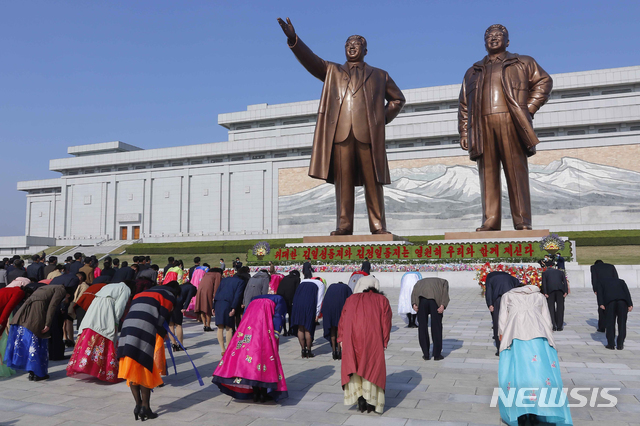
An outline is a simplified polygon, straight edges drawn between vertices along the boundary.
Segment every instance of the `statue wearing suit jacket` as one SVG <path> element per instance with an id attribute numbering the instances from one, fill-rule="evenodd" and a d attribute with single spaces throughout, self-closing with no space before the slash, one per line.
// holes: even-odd
<path id="1" fill-rule="evenodd" d="M 387 234 L 384 204 L 383 185 L 391 183 L 385 147 L 385 125 L 393 120 L 405 104 L 405 97 L 386 71 L 367 65 L 363 60 L 368 50 L 365 37 L 355 35 L 348 38 L 345 47 L 347 62 L 342 64 L 325 61 L 313 53 L 296 34 L 290 20 L 277 19 L 287 37 L 289 47 L 300 62 L 312 75 L 324 82 L 314 137 L 309 176 L 335 184 L 337 215 L 337 227 L 330 235 L 352 235 L 356 186 L 364 185 L 370 231 L 374 234 Z"/>

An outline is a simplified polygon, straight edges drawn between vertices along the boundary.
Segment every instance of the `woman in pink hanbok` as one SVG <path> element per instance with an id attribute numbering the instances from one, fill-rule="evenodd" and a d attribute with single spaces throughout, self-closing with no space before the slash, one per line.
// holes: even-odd
<path id="1" fill-rule="evenodd" d="M 265 402 L 268 396 L 277 401 L 288 396 L 287 388 L 278 348 L 280 335 L 287 311 L 286 303 L 282 296 L 274 295 L 260 295 L 253 298 L 247 307 L 238 328 L 213 375 L 212 382 L 218 385 L 221 392 L 238 399 L 248 399 L 253 398 L 254 402 Z"/>

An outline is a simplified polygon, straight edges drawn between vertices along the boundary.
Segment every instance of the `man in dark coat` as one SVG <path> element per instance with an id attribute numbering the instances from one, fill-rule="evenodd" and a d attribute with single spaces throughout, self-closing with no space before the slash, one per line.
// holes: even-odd
<path id="1" fill-rule="evenodd" d="M 594 264 L 590 268 L 591 274 L 592 288 L 597 298 L 599 286 L 606 285 L 607 279 L 613 278 L 618 279 L 618 274 L 614 265 L 605 263 L 601 260 L 596 260 Z M 598 303 L 598 317 L 597 332 L 605 332 L 605 311 L 600 307 L 600 303 Z"/>
<path id="2" fill-rule="evenodd" d="M 289 274 L 282 279 L 278 287 L 277 294 L 283 297 L 286 303 L 287 307 L 287 312 L 289 316 L 289 328 L 288 331 L 285 325 L 284 335 L 292 335 L 291 324 L 291 316 L 293 300 L 296 290 L 301 281 L 300 276 L 300 272 L 297 270 L 291 270 Z"/>
<path id="3" fill-rule="evenodd" d="M 136 273 L 132 268 L 128 266 L 128 262 L 123 261 L 121 267 L 115 271 L 114 275 L 111 279 L 111 282 L 115 283 L 128 281 L 133 279 L 134 281 Z"/>
<path id="4" fill-rule="evenodd" d="M 371 270 L 371 265 L 369 261 L 368 257 L 365 257 L 363 264 L 362 262 L 361 271 L 362 271 L 369 275 Z"/>
<path id="5" fill-rule="evenodd" d="M 562 331 L 564 322 L 564 300 L 568 293 L 568 286 L 564 272 L 554 267 L 549 267 L 542 275 L 542 286 L 541 291 L 547 299 L 548 304 L 554 331 Z"/>
<path id="6" fill-rule="evenodd" d="M 14 261 L 11 269 L 7 268 L 7 284 L 9 284 L 19 277 L 27 277 L 27 273 L 24 267 L 24 260 L 18 259 Z"/>
<path id="7" fill-rule="evenodd" d="M 50 256 L 48 260 L 48 264 L 44 267 L 44 276 L 45 278 L 52 272 L 56 269 L 57 263 L 58 260 L 56 256 Z"/>
<path id="8" fill-rule="evenodd" d="M 174 265 L 175 260 L 174 257 L 168 257 L 168 262 L 166 266 L 165 266 L 163 270 L 164 272 L 164 276 L 166 276 L 168 269 L 172 268 Z"/>
<path id="9" fill-rule="evenodd" d="M 372 234 L 387 234 L 384 201 L 383 186 L 391 183 L 385 144 L 385 125 L 391 122 L 400 112 L 405 103 L 404 95 L 386 71 L 371 66 L 363 61 L 367 51 L 367 43 L 364 37 L 357 35 L 350 36 L 345 44 L 346 63 L 341 64 L 325 61 L 312 52 L 298 36 L 290 20 L 278 20 L 287 38 L 288 46 L 303 66 L 315 77 L 324 82 L 319 108 L 308 175 L 335 185 L 337 212 L 337 228 L 330 235 L 351 235 L 353 231 L 355 194 L 355 186 L 364 186 L 365 197 L 369 220 L 369 227 Z"/>
<path id="10" fill-rule="evenodd" d="M 605 310 L 606 320 L 606 325 L 607 349 L 614 349 L 614 342 L 617 343 L 617 349 L 622 351 L 626 334 L 626 330 L 627 314 L 633 310 L 633 304 L 629 290 L 624 280 L 613 278 L 602 279 L 602 283 L 597 294 L 600 309 Z M 615 325 L 617 321 L 618 327 L 618 335 L 617 342 L 615 342 Z"/>
<path id="11" fill-rule="evenodd" d="M 43 280 L 46 276 L 44 272 L 45 265 L 40 262 L 41 257 L 37 254 L 32 256 L 32 264 L 26 268 L 27 276 L 30 279 L 37 282 Z"/>
<path id="12" fill-rule="evenodd" d="M 69 264 L 68 267 L 68 271 L 72 273 L 72 275 L 75 275 L 84 265 L 83 261 L 82 260 L 82 253 L 78 252 L 77 251 L 74 255 L 74 257 L 75 261 Z"/>
<path id="13" fill-rule="evenodd" d="M 304 264 L 303 265 L 303 275 L 304 279 L 308 279 L 312 278 L 314 270 L 310 262 L 310 258 L 307 258 Z"/>
<path id="14" fill-rule="evenodd" d="M 227 277 L 222 279 L 214 298 L 215 323 L 218 328 L 217 334 L 222 354 L 226 351 L 226 345 L 230 342 L 236 326 L 235 316 L 236 312 L 240 310 L 245 287 L 247 282 L 239 273 L 231 277 Z M 223 332 L 226 331 L 226 344 L 225 344 Z"/>
<path id="15" fill-rule="evenodd" d="M 485 296 L 486 302 L 492 317 L 493 327 L 493 335 L 497 350 L 495 356 L 499 356 L 500 341 L 498 333 L 498 323 L 501 298 L 503 294 L 520 285 L 519 280 L 508 273 L 501 271 L 493 271 L 487 275 L 485 283 Z"/>

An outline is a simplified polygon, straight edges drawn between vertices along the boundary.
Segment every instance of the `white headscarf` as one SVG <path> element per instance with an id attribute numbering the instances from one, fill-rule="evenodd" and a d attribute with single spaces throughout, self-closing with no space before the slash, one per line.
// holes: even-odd
<path id="1" fill-rule="evenodd" d="M 377 290 L 381 289 L 380 288 L 379 280 L 372 275 L 368 275 L 363 277 L 358 280 L 353 291 L 354 294 L 361 293 L 369 287 L 373 287 Z"/>

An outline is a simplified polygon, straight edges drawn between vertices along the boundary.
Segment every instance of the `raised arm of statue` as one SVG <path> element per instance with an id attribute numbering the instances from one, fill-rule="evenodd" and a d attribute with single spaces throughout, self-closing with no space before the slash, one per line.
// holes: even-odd
<path id="1" fill-rule="evenodd" d="M 288 45 L 301 64 L 314 76 L 324 82 L 327 74 L 327 62 L 322 59 L 313 53 L 309 47 L 304 44 L 297 35 L 293 26 L 289 18 L 287 18 L 286 24 L 281 18 L 277 18 L 279 23 L 288 40 Z"/>
<path id="2" fill-rule="evenodd" d="M 295 44 L 296 40 L 296 33 L 294 28 L 289 18 L 288 17 L 286 22 L 281 19 L 282 18 L 277 18 L 278 22 L 288 39 L 288 43 L 291 47 Z"/>

